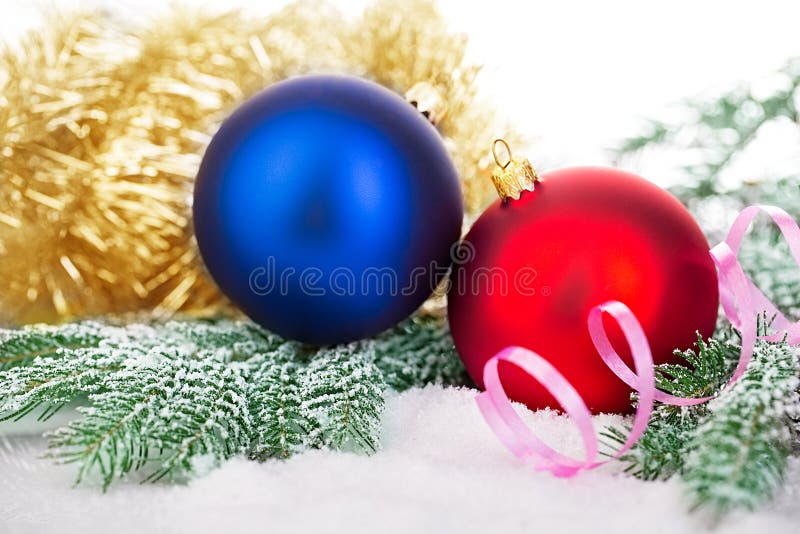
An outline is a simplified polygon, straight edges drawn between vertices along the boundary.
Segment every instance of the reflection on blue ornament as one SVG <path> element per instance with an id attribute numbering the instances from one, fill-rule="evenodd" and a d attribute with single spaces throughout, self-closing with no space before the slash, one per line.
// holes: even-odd
<path id="1" fill-rule="evenodd" d="M 206 151 L 196 182 L 194 202 L 194 225 L 202 257 L 219 288 L 256 322 L 286 337 L 314 344 L 340 343 L 374 335 L 403 319 L 422 304 L 447 271 L 450 246 L 459 239 L 463 212 L 459 181 L 439 134 L 415 109 L 396 94 L 376 84 L 356 78 L 335 76 L 306 76 L 275 84 L 244 104 L 224 123 Z"/>

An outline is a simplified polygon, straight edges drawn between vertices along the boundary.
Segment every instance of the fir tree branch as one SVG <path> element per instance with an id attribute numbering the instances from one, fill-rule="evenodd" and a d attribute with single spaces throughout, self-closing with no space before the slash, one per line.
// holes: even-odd
<path id="1" fill-rule="evenodd" d="M 52 416 L 65 404 L 81 394 L 94 392 L 103 388 L 102 379 L 110 372 L 117 371 L 125 360 L 141 349 L 134 346 L 128 347 L 122 346 L 117 348 L 68 350 L 60 349 L 49 357 L 37 357 L 28 365 L 0 371 L 0 421 L 11 419 L 18 420 L 44 404 L 45 408 L 39 416 L 39 420 L 44 420 Z"/>
<path id="2" fill-rule="evenodd" d="M 244 451 L 251 439 L 253 428 L 251 415 L 247 400 L 247 384 L 240 368 L 212 359 L 200 361 L 173 360 L 173 367 L 165 381 L 160 384 L 160 411 L 147 420 L 143 426 L 151 446 L 169 452 L 161 457 L 161 466 L 147 480 L 156 481 L 168 475 L 173 478 L 177 474 L 191 473 L 197 470 L 195 462 L 202 458 L 214 468 L 224 460 Z"/>
<path id="3" fill-rule="evenodd" d="M 724 192 L 718 181 L 719 174 L 741 153 L 751 144 L 765 125 L 780 121 L 791 121 L 798 124 L 798 110 L 795 96 L 800 88 L 800 58 L 793 58 L 775 75 L 781 77 L 785 83 L 767 96 L 757 95 L 748 85 L 740 85 L 710 100 L 688 102 L 683 106 L 692 118 L 688 121 L 674 123 L 659 121 L 650 121 L 646 134 L 625 140 L 617 151 L 617 159 L 653 147 L 673 147 L 698 155 L 683 167 L 694 180 L 690 187 L 680 187 L 674 191 L 684 200 L 711 197 Z"/>
<path id="4" fill-rule="evenodd" d="M 697 349 L 675 352 L 687 365 L 664 364 L 656 367 L 656 387 L 673 395 L 689 398 L 698 398 L 712 395 L 726 383 L 733 369 L 734 364 L 738 358 L 739 347 L 728 339 L 711 339 L 705 341 L 698 335 Z"/>
<path id="5" fill-rule="evenodd" d="M 644 480 L 669 478 L 683 468 L 684 450 L 690 435 L 702 417 L 707 416 L 707 405 L 703 404 L 690 407 L 679 407 L 663 404 L 656 404 L 647 429 L 635 447 L 620 459 L 628 464 L 625 470 Z M 727 339 L 711 339 L 707 341 L 698 336 L 697 349 L 675 352 L 686 364 L 663 364 L 656 367 L 656 388 L 676 396 L 688 398 L 698 398 L 713 395 L 728 381 L 739 348 Z M 627 427 L 624 431 L 614 428 L 607 428 L 602 435 L 607 439 L 608 450 L 613 450 L 624 443 L 631 428 Z"/>
<path id="6" fill-rule="evenodd" d="M 308 440 L 318 446 L 340 449 L 353 449 L 369 453 L 378 450 L 380 435 L 380 417 L 383 411 L 386 386 L 382 373 L 373 362 L 374 356 L 359 353 L 350 348 L 332 348 L 322 350 L 301 373 L 299 390 L 301 401 L 299 410 L 303 418 L 313 424 L 309 430 Z"/>
<path id="7" fill-rule="evenodd" d="M 72 422 L 66 427 L 49 434 L 52 456 L 66 462 L 79 462 L 81 466 L 78 477 L 79 481 L 92 471 L 98 472 L 105 488 L 116 478 L 143 467 L 149 462 L 157 464 L 146 480 L 157 480 L 169 475 L 173 478 L 192 471 L 194 460 L 205 455 L 216 465 L 222 460 L 242 451 L 251 436 L 251 424 L 246 400 L 245 382 L 239 369 L 212 358 L 197 360 L 156 349 L 139 357 L 129 360 L 118 370 L 106 375 L 101 382 L 102 391 L 89 396 L 90 406 L 78 408 L 83 418 Z M 155 458 L 150 457 L 155 450 L 161 454 Z"/>
<path id="8" fill-rule="evenodd" d="M 621 461 L 626 463 L 625 471 L 644 480 L 668 479 L 680 471 L 684 464 L 684 447 L 693 429 L 697 426 L 700 415 L 697 410 L 664 405 L 660 405 L 652 412 L 647 429 L 633 449 L 621 457 Z M 630 431 L 630 426 L 624 431 L 614 427 L 608 427 L 600 435 L 605 438 L 607 449 L 611 451 L 622 445 Z M 609 457 L 611 452 L 606 453 Z"/>
<path id="9" fill-rule="evenodd" d="M 674 366 L 658 366 L 659 388 L 677 395 L 688 397 L 720 393 L 718 397 L 709 403 L 690 407 L 658 405 L 655 409 L 646 432 L 632 450 L 621 459 L 628 464 L 626 470 L 643 479 L 665 479 L 679 473 L 691 490 L 696 506 L 707 505 L 719 514 L 735 508 L 752 508 L 768 499 L 781 482 L 792 438 L 790 416 L 798 405 L 798 376 L 800 372 L 799 350 L 784 343 L 758 342 L 754 356 L 745 374 L 731 387 L 720 391 L 729 374 L 739 348 L 728 339 L 699 341 L 697 354 L 689 351 L 680 354 L 695 366 L 678 373 Z M 616 448 L 623 443 L 628 432 L 608 428 L 603 434 Z"/>
<path id="10" fill-rule="evenodd" d="M 471 383 L 463 365 L 457 354 L 445 320 L 437 317 L 417 317 L 404 322 L 391 331 L 376 338 L 360 343 L 365 353 L 374 353 L 374 363 L 382 372 L 388 386 L 396 391 L 400 391 L 429 384 L 466 385 Z"/>
<path id="11" fill-rule="evenodd" d="M 301 402 L 299 376 L 300 365 L 294 358 L 295 347 L 286 343 L 273 352 L 256 356 L 249 363 L 253 369 L 249 382 L 250 386 L 249 400 L 250 410 L 254 417 L 255 435 L 249 449 L 249 455 L 251 459 L 263 461 L 270 458 L 287 458 L 311 445 L 308 438 L 308 428 L 310 424 L 303 416 L 300 411 Z"/>
<path id="12" fill-rule="evenodd" d="M 54 356 L 66 349 L 77 349 L 95 347 L 103 340 L 114 336 L 114 329 L 95 322 L 86 321 L 81 323 L 69 324 L 61 326 L 34 325 L 14 330 L 0 330 L 0 370 L 27 364 L 40 357 Z"/>
<path id="13" fill-rule="evenodd" d="M 200 356 L 207 355 L 226 360 L 246 360 L 257 354 L 271 351 L 286 343 L 283 339 L 249 321 L 235 321 L 220 319 L 194 321 L 188 320 L 175 320 L 152 325 L 153 331 L 152 343 L 171 346 L 183 345 L 194 348 Z"/>
<path id="14" fill-rule="evenodd" d="M 767 500 L 782 481 L 793 436 L 786 417 L 798 402 L 798 375 L 800 371 L 800 351 L 783 343 L 776 344 L 760 342 L 753 360 L 747 371 L 737 383 L 710 402 L 708 408 L 710 415 L 692 433 L 687 442 L 690 448 L 682 473 L 683 478 L 693 493 L 697 506 L 710 505 L 717 513 L 739 508 L 753 508 Z"/>
<path id="15" fill-rule="evenodd" d="M 446 328 L 440 319 L 412 319 L 376 339 L 333 348 L 315 348 L 283 340 L 247 321 L 193 320 L 119 326 L 90 323 L 0 331 L 1 353 L 16 364 L 0 371 L 0 417 L 19 419 L 44 405 L 40 417 L 47 418 L 67 402 L 77 399 L 87 403 L 78 409 L 82 417 L 49 434 L 52 457 L 79 465 L 78 481 L 98 477 L 104 486 L 135 471 L 143 471 L 145 480 L 180 480 L 212 468 L 230 456 L 245 452 L 253 459 L 286 458 L 307 448 L 318 447 L 374 452 L 380 445 L 380 421 L 388 378 L 397 389 L 428 383 L 462 383 L 465 375 Z"/>

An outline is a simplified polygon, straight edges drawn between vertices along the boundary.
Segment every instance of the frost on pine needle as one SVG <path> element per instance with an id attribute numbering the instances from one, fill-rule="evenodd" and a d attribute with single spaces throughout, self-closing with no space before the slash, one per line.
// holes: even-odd
<path id="1" fill-rule="evenodd" d="M 165 476 L 178 476 L 192 471 L 195 457 L 208 455 L 218 463 L 242 451 L 249 440 L 251 429 L 250 413 L 246 404 L 246 384 L 240 370 L 212 359 L 194 360 L 161 354 L 133 362 L 106 376 L 102 383 L 103 391 L 89 396 L 91 406 L 78 408 L 84 417 L 49 434 L 51 455 L 64 461 L 81 463 L 78 481 L 90 470 L 99 473 L 106 487 L 116 478 L 142 467 L 151 459 L 158 465 L 147 478 L 156 481 Z"/>
<path id="2" fill-rule="evenodd" d="M 646 480 L 668 478 L 682 469 L 686 443 L 691 432 L 707 412 L 706 405 L 702 404 L 688 408 L 657 404 L 653 412 L 647 429 L 635 447 L 621 458 L 627 465 L 626 471 Z M 711 339 L 707 341 L 698 336 L 697 349 L 676 353 L 686 364 L 663 364 L 656 367 L 656 388 L 679 397 L 696 398 L 710 396 L 726 383 L 733 369 L 738 349 L 736 345 L 727 340 Z M 624 443 L 630 428 L 624 432 L 614 428 L 605 430 L 605 437 L 610 440 L 608 450 L 613 450 Z"/>
<path id="3" fill-rule="evenodd" d="M 659 366 L 657 382 L 662 390 L 684 397 L 699 397 L 719 393 L 718 397 L 708 403 L 689 407 L 657 405 L 646 432 L 630 453 L 623 456 L 628 471 L 644 479 L 665 479 L 677 474 L 686 482 L 696 506 L 707 506 L 719 514 L 735 508 L 752 508 L 769 499 L 782 480 L 794 437 L 791 420 L 798 405 L 798 376 L 800 372 L 800 351 L 788 344 L 759 341 L 747 371 L 734 385 L 721 391 L 736 361 L 739 348 L 732 340 L 699 341 L 697 352 L 688 351 L 682 354 L 691 367 Z M 627 434 L 611 428 L 604 433 L 617 446 L 623 442 Z"/>
<path id="4" fill-rule="evenodd" d="M 299 372 L 301 367 L 294 357 L 296 348 L 286 343 L 273 352 L 256 356 L 249 363 L 253 369 L 250 382 L 249 405 L 256 426 L 253 439 L 249 449 L 250 459 L 263 460 L 275 457 L 280 458 L 287 458 L 311 445 L 308 435 L 310 422 L 305 420 L 300 412 L 301 396 L 299 385 Z"/>
<path id="5" fill-rule="evenodd" d="M 29 363 L 36 358 L 55 355 L 59 350 L 95 347 L 105 337 L 112 335 L 113 329 L 94 322 L 85 322 L 59 326 L 35 325 L 15 330 L 0 330 L 0 370 Z"/>
<path id="6" fill-rule="evenodd" d="M 319 446 L 373 452 L 378 449 L 380 433 L 380 417 L 384 408 L 384 394 L 386 390 L 386 383 L 380 369 L 374 364 L 372 355 L 359 353 L 347 348 L 323 349 L 300 374 L 299 394 L 302 399 L 298 410 L 310 425 L 309 441 Z"/>
<path id="7" fill-rule="evenodd" d="M 622 456 L 621 460 L 626 463 L 626 472 L 645 480 L 668 479 L 682 469 L 684 460 L 683 455 L 686 442 L 697 423 L 698 415 L 689 409 L 662 405 L 655 409 L 649 421 L 648 428 L 632 450 Z M 624 443 L 631 428 L 623 432 L 616 428 L 612 427 L 605 430 L 603 435 L 610 443 L 607 448 L 611 452 Z"/>
<path id="8" fill-rule="evenodd" d="M 133 331 L 141 338 L 153 331 L 147 327 L 133 327 L 129 329 L 106 325 L 94 321 L 56 326 L 32 326 L 17 330 L 0 330 L 0 361 L 5 362 L 6 368 L 0 367 L 0 420 L 21 418 L 43 405 L 39 419 L 44 420 L 56 413 L 63 405 L 81 394 L 99 391 L 104 376 L 119 369 L 126 360 L 143 356 L 148 350 L 141 344 L 131 342 Z"/>
<path id="9" fill-rule="evenodd" d="M 411 319 L 402 323 L 395 329 L 375 339 L 362 342 L 374 353 L 375 363 L 382 372 L 389 387 L 398 391 L 403 391 L 412 387 L 432 384 L 465 385 L 470 383 L 465 370 L 456 352 L 446 322 L 440 318 L 428 317 Z"/>
<path id="10" fill-rule="evenodd" d="M 782 481 L 794 436 L 788 420 L 798 403 L 798 376 L 800 365 L 798 349 L 787 345 L 760 342 L 750 366 L 744 376 L 734 385 L 708 404 L 710 415 L 695 430 L 688 440 L 692 445 L 683 470 L 683 478 L 691 489 L 698 505 L 709 505 L 721 512 L 737 508 L 753 508 L 769 498 Z"/>
<path id="11" fill-rule="evenodd" d="M 79 480 L 98 477 L 106 488 L 115 479 L 141 469 L 146 480 L 181 480 L 204 472 L 240 452 L 254 459 L 285 458 L 311 447 L 374 452 L 380 445 L 380 419 L 388 385 L 401 389 L 428 383 L 463 383 L 464 372 L 442 320 L 414 318 L 375 339 L 339 347 L 317 348 L 283 340 L 248 321 L 191 320 L 117 326 L 88 322 L 57 326 L 38 326 L 15 330 L 0 330 L 0 419 L 19 419 L 41 407 L 40 418 L 47 418 L 69 401 L 80 402 L 80 418 L 49 434 L 52 457 L 79 464 Z"/>
<path id="12" fill-rule="evenodd" d="M 278 336 L 262 329 L 250 321 L 236 321 L 219 320 L 215 321 L 171 321 L 161 324 L 154 325 L 156 337 L 160 342 L 172 345 L 183 345 L 195 348 L 203 354 L 212 355 L 227 360 L 245 360 L 257 354 L 273 350 L 285 342 Z"/>
<path id="13" fill-rule="evenodd" d="M 121 367 L 123 361 L 140 350 L 136 347 L 122 348 L 82 349 L 71 351 L 60 349 L 48 357 L 37 357 L 28 365 L 0 371 L 0 421 L 10 419 L 17 420 L 43 406 L 39 419 L 44 420 L 53 415 L 68 402 L 81 394 L 101 390 L 104 377 Z"/>

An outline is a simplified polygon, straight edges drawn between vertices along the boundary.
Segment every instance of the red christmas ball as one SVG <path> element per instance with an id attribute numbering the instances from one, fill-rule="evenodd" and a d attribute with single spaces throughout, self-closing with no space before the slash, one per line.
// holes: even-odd
<path id="1" fill-rule="evenodd" d="M 718 309 L 717 275 L 705 236 L 684 206 L 666 191 L 633 174 L 607 168 L 570 168 L 549 173 L 530 191 L 523 192 L 519 200 L 496 201 L 471 227 L 461 251 L 467 258 L 454 268 L 449 295 L 448 314 L 455 345 L 471 377 L 481 388 L 484 363 L 502 349 L 513 344 L 536 351 L 555 366 L 574 385 L 593 412 L 631 412 L 630 389 L 608 369 L 594 349 L 585 323 L 591 307 L 611 299 L 622 301 L 635 313 L 648 337 L 656 364 L 674 361 L 673 350 L 692 347 L 698 331 L 703 337 L 713 335 Z M 500 376 L 509 397 L 534 409 L 558 406 L 554 399 L 534 380 L 514 366 L 501 361 Z M 632 366 L 629 350 L 616 324 L 609 320 L 605 325 L 616 351 Z"/>

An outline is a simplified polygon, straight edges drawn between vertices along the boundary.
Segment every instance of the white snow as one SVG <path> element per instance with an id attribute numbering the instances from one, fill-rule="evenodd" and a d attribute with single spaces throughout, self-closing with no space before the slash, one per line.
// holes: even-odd
<path id="1" fill-rule="evenodd" d="M 58 466 L 39 458 L 45 451 L 42 439 L 9 434 L 21 427 L 4 423 L 0 428 L 0 530 L 3 534 L 60 532 L 103 533 L 122 531 L 157 533 L 186 532 L 347 532 L 351 533 L 534 532 L 552 534 L 564 532 L 663 533 L 703 532 L 713 527 L 705 515 L 690 513 L 681 482 L 643 482 L 619 473 L 619 463 L 566 480 L 531 471 L 502 448 L 483 421 L 474 404 L 475 390 L 429 387 L 390 397 L 385 415 L 383 449 L 372 457 L 314 450 L 291 459 L 260 464 L 237 458 L 186 486 L 142 485 L 132 482 L 117 483 L 105 494 L 90 485 L 73 486 L 74 467 Z M 796 532 L 800 519 L 800 460 L 792 460 L 787 486 L 773 503 L 754 513 L 738 513 L 717 526 L 717 532 L 734 533 L 767 532 Z M 569 421 L 551 412 L 526 413 L 528 421 L 554 445 L 576 455 L 582 450 Z M 618 416 L 597 416 L 597 425 L 622 422 Z"/>

